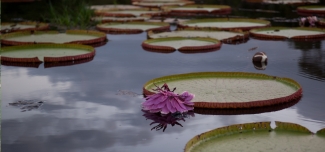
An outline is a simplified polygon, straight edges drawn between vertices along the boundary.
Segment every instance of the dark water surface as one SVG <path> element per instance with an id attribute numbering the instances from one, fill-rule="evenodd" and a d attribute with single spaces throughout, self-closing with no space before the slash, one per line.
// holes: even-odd
<path id="1" fill-rule="evenodd" d="M 246 43 L 235 45 L 223 44 L 220 50 L 207 53 L 185 54 L 177 51 L 168 54 L 144 51 L 141 46 L 142 41 L 146 40 L 146 33 L 131 35 L 106 35 L 110 41 L 105 45 L 96 48 L 96 55 L 92 61 L 78 65 L 45 68 L 43 63 L 37 68 L 9 66 L 1 65 L 2 88 L 1 93 L 2 130 L 1 147 L 3 152 L 124 152 L 132 151 L 137 152 L 151 151 L 160 152 L 181 152 L 189 140 L 196 135 L 216 128 L 235 124 L 266 121 L 272 121 L 272 127 L 276 127 L 274 121 L 280 121 L 296 123 L 306 127 L 313 132 L 325 128 L 325 41 L 300 42 L 291 40 L 281 41 L 266 41 L 250 38 Z M 247 111 L 242 115 L 233 115 L 237 112 L 222 111 L 225 115 L 206 115 L 202 109 L 183 120 L 174 120 L 180 124 L 168 125 L 165 131 L 153 129 L 158 123 L 150 125 L 155 119 L 157 123 L 158 116 L 147 114 L 141 110 L 142 95 L 142 87 L 148 80 L 169 75 L 208 71 L 247 72 L 262 73 L 282 77 L 286 77 L 296 80 L 303 88 L 303 95 L 300 101 L 291 107 L 271 107 L 264 112 L 259 114 L 253 111 Z M 39 109 L 22 112 L 19 107 L 10 106 L 9 103 L 24 100 L 46 101 Z M 268 62 L 266 70 L 256 70 L 251 60 L 252 56 L 258 51 L 264 51 L 268 56 Z M 130 95 L 118 95 L 120 90 L 126 90 L 135 93 Z M 259 47 L 253 51 L 247 51 L 254 47 Z M 220 111 L 208 112 L 209 113 L 221 113 Z M 166 120 L 162 117 L 160 122 Z"/>

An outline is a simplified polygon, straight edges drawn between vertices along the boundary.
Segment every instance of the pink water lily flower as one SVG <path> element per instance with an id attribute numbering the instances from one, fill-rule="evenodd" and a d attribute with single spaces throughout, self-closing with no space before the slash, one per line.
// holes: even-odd
<path id="1" fill-rule="evenodd" d="M 181 95 L 174 93 L 174 92 L 176 88 L 174 88 L 172 92 L 170 90 L 166 83 L 160 88 L 157 85 L 157 89 L 152 89 L 155 91 L 159 91 L 159 92 L 153 95 L 149 95 L 144 99 L 148 99 L 144 102 L 142 104 L 144 110 L 147 110 L 153 113 L 160 112 L 163 114 L 174 113 L 177 111 L 181 112 L 186 112 L 190 110 L 191 110 L 195 109 L 186 105 L 194 105 L 194 103 L 189 101 L 193 99 L 195 95 L 191 94 L 190 94 L 186 91 L 181 94 Z"/>

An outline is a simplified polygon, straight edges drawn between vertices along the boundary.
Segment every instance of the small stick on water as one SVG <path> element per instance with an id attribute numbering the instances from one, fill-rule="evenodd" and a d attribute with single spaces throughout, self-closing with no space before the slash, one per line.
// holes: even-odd
<path id="1" fill-rule="evenodd" d="M 250 49 L 247 51 L 252 51 L 257 49 L 259 47 L 254 47 Z"/>

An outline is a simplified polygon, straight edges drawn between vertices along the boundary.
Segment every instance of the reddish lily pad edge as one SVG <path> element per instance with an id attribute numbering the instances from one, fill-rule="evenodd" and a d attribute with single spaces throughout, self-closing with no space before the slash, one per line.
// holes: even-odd
<path id="1" fill-rule="evenodd" d="M 96 31 L 77 30 L 68 30 L 67 29 L 66 34 L 87 35 L 99 36 L 98 37 L 98 38 L 87 40 L 82 40 L 67 42 L 63 44 L 90 44 L 99 43 L 104 41 L 107 39 L 105 33 Z M 21 36 L 25 36 L 32 35 L 32 32 L 28 31 L 22 31 L 18 32 L 15 32 L 2 35 L 1 44 L 8 45 L 18 45 L 37 44 L 55 44 L 51 42 L 21 42 L 9 40 L 6 40 L 6 38 L 16 37 Z M 33 34 L 57 34 L 60 32 L 56 31 L 34 31 Z"/>
<path id="2" fill-rule="evenodd" d="M 296 92 L 288 96 L 277 98 L 266 100 L 255 101 L 238 103 L 237 102 L 229 103 L 216 103 L 218 102 L 213 103 L 201 101 L 202 102 L 195 102 L 195 103 L 194 107 L 205 108 L 247 108 L 260 107 L 274 105 L 289 102 L 294 100 L 302 95 L 302 88 L 299 83 L 289 78 L 281 77 L 270 76 L 268 75 L 257 73 L 234 72 L 200 72 L 196 73 L 189 73 L 185 74 L 173 75 L 157 78 L 149 81 L 143 86 L 143 93 L 146 95 L 151 95 L 156 93 L 146 89 L 146 86 L 150 85 L 150 84 L 172 79 L 179 79 L 193 77 L 229 77 L 227 78 L 236 77 L 250 78 L 259 79 L 270 79 L 279 81 L 295 87 L 298 88 Z"/>
<path id="3" fill-rule="evenodd" d="M 295 36 L 290 38 L 290 39 L 296 40 L 303 39 L 320 39 L 325 38 L 325 30 L 324 30 L 320 28 L 299 27 L 293 28 L 283 27 L 269 27 L 265 28 L 253 29 L 249 31 L 250 35 L 257 38 L 261 38 L 262 40 L 267 39 L 265 40 L 272 39 L 281 39 L 281 40 L 285 39 L 289 39 L 289 38 L 289 37 L 274 35 L 259 34 L 255 32 L 264 31 L 285 30 L 289 29 L 300 30 L 311 31 L 315 31 L 324 32 L 324 34 L 311 35 Z"/>
<path id="4" fill-rule="evenodd" d="M 75 44 L 28 44 L 30 45 L 25 45 L 13 46 L 2 48 L 2 52 L 14 50 L 18 49 L 31 48 L 47 48 L 45 47 L 54 48 L 70 48 L 81 49 L 89 51 L 90 53 L 83 54 L 79 55 L 72 56 L 54 57 L 44 57 L 44 62 L 52 62 L 71 61 L 83 59 L 90 58 L 94 57 L 95 53 L 95 49 L 93 47 L 85 45 Z M 38 57 L 30 58 L 13 58 L 9 57 L 1 56 L 1 61 L 14 62 L 43 62 L 39 60 Z"/>
<path id="5" fill-rule="evenodd" d="M 186 3 L 183 6 L 195 4 L 195 2 L 193 1 L 185 1 L 187 0 L 183 1 L 185 0 L 179 1 L 175 0 L 175 1 L 162 2 L 163 0 L 159 1 L 144 1 L 136 2 L 132 2 L 132 5 L 137 6 L 145 7 L 154 8 L 159 8 L 165 6 L 179 6 L 178 4 L 168 5 L 164 5 L 160 6 L 154 4 L 156 3 L 162 3 L 166 4 L 171 3 Z M 140 3 L 151 3 L 154 5 L 144 5 Z"/>
<path id="6" fill-rule="evenodd" d="M 315 5 L 311 5 L 313 6 L 302 6 L 297 8 L 297 13 L 302 15 L 306 15 L 310 14 L 310 15 L 314 14 L 318 14 L 322 16 L 324 16 L 325 14 L 325 10 L 314 10 L 310 8 L 324 8 L 325 6 Z"/>
<path id="7" fill-rule="evenodd" d="M 281 130 L 290 131 L 300 132 L 310 134 L 314 134 L 311 131 L 304 127 L 300 125 L 293 123 L 285 122 L 275 121 L 275 123 L 277 127 L 275 129 L 271 128 L 270 123 L 272 122 L 261 122 L 249 123 L 232 125 L 215 129 L 201 134 L 196 136 L 189 141 L 187 143 L 185 147 L 184 152 L 189 152 L 193 149 L 192 148 L 204 141 L 209 140 L 209 138 L 216 138 L 233 134 L 244 132 L 265 131 Z M 321 136 L 325 135 L 325 128 L 320 130 L 316 133 L 316 134 Z"/>
<path id="8" fill-rule="evenodd" d="M 150 39 L 142 42 L 142 47 L 153 50 L 160 50 L 173 51 L 177 49 L 172 47 L 167 46 L 151 45 L 150 43 L 154 42 L 165 41 L 182 40 L 191 40 L 206 41 L 216 43 L 212 45 L 200 46 L 184 46 L 178 49 L 180 51 L 194 51 L 209 50 L 216 49 L 220 48 L 222 43 L 218 40 L 210 38 L 193 38 L 175 37 L 167 37 L 169 38 L 164 38 Z"/>

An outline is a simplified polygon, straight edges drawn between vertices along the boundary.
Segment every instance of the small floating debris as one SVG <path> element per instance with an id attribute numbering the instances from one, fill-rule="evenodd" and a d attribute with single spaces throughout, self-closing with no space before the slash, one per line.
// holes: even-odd
<path id="1" fill-rule="evenodd" d="M 216 150 L 222 148 L 221 151 L 226 151 L 230 149 L 233 151 L 243 151 L 243 145 L 247 145 L 246 150 L 249 151 L 292 151 L 296 151 L 296 149 L 308 149 L 308 151 L 317 151 L 319 152 L 325 149 L 325 145 L 323 143 L 325 142 L 324 129 L 319 131 L 315 134 L 310 131 L 306 128 L 300 125 L 292 123 L 275 121 L 276 127 L 275 129 L 271 128 L 270 123 L 272 122 L 260 122 L 240 124 L 232 125 L 219 128 L 203 133 L 194 137 L 186 144 L 184 152 L 211 152 Z"/>
<path id="2" fill-rule="evenodd" d="M 169 31 L 170 29 L 170 25 L 167 23 L 162 23 L 144 22 L 129 22 L 125 23 L 109 23 L 99 24 L 95 27 L 98 29 L 104 31 L 111 32 L 115 32 L 134 33 L 140 33 L 146 31 L 151 31 L 149 30 L 156 31 Z"/>
<path id="3" fill-rule="evenodd" d="M 32 22 L 26 22 L 12 23 L 2 22 L 1 25 L 1 32 L 7 33 L 19 31 L 26 31 L 41 30 L 45 30 L 49 29 L 49 25 L 48 23 Z"/>
<path id="4" fill-rule="evenodd" d="M 299 27 L 295 28 L 281 27 L 268 27 L 266 28 L 254 29 L 250 30 L 250 35 L 251 35 L 257 38 L 276 39 L 285 39 L 289 38 L 294 39 L 312 39 L 321 38 L 319 39 L 325 38 L 325 30 L 320 28 Z"/>
<path id="5" fill-rule="evenodd" d="M 164 2 L 163 0 L 161 1 L 156 2 L 152 1 L 147 1 L 133 2 L 132 5 L 137 6 L 146 7 L 155 8 L 159 8 L 165 6 L 182 6 L 194 4 L 196 3 L 192 1 L 166 1 Z"/>
<path id="6" fill-rule="evenodd" d="M 216 19 L 200 19 L 192 20 L 184 22 L 178 24 L 178 28 L 182 28 L 191 27 L 198 29 L 203 28 L 207 28 L 225 30 L 229 30 L 240 29 L 245 31 L 257 28 L 261 28 L 270 26 L 270 22 L 265 20 L 249 19 L 229 18 L 220 18 Z"/>
<path id="7" fill-rule="evenodd" d="M 175 31 L 169 32 L 154 33 L 153 31 L 149 31 L 148 34 L 148 38 L 153 39 L 159 38 L 174 37 L 178 37 L 191 38 L 200 37 L 211 38 L 219 40 L 224 43 L 233 43 L 237 41 L 244 41 L 249 38 L 249 34 L 246 32 L 228 31 L 224 31 L 217 29 L 204 28 L 196 29 L 192 27 L 190 28 L 186 28 L 182 29 L 180 28 Z"/>
<path id="8" fill-rule="evenodd" d="M 297 13 L 300 15 L 309 16 L 318 14 L 316 15 L 320 16 L 325 16 L 325 6 L 317 5 L 314 5 L 310 6 L 301 6 L 297 8 Z"/>
<path id="9" fill-rule="evenodd" d="M 22 112 L 29 111 L 40 108 L 43 105 L 44 101 L 39 101 L 29 100 L 25 100 L 23 101 L 19 101 L 11 103 L 9 103 L 10 106 L 14 106 L 21 107 L 20 109 L 22 109 L 21 113 Z"/>
<path id="10" fill-rule="evenodd" d="M 250 49 L 247 51 L 252 51 L 257 49 L 259 47 L 254 47 Z"/>
<path id="11" fill-rule="evenodd" d="M 184 6 L 180 6 L 182 7 L 176 6 L 167 6 L 162 8 L 164 9 L 162 10 L 167 11 L 173 14 L 173 13 L 178 14 L 190 14 L 188 15 L 195 14 L 216 14 L 220 15 L 225 14 L 230 14 L 231 12 L 231 7 L 227 5 L 188 5 Z"/>
<path id="12" fill-rule="evenodd" d="M 61 44 L 90 44 L 102 42 L 106 40 L 106 34 L 102 32 L 93 31 L 79 30 L 67 30 L 66 33 L 60 33 L 56 31 L 33 31 L 35 32 L 25 31 L 15 32 L 2 35 L 1 42 L 1 44 L 10 45 L 17 45 L 36 44 L 54 44 L 52 43 Z"/>
<path id="13" fill-rule="evenodd" d="M 154 84 L 159 85 L 167 83 L 170 88 L 176 87 L 175 93 L 181 94 L 185 90 L 195 95 L 195 98 L 190 102 L 194 102 L 194 107 L 209 108 L 247 108 L 269 106 L 292 101 L 301 96 L 302 92 L 301 86 L 295 81 L 291 79 L 271 76 L 263 74 L 238 72 L 201 72 L 197 73 L 191 73 L 166 76 L 151 80 L 144 85 L 143 90 L 144 94 L 149 95 L 157 93 L 157 91 L 150 91 L 156 88 Z"/>
<path id="14" fill-rule="evenodd" d="M 85 45 L 75 44 L 29 44 L 27 45 L 13 46 L 2 48 L 1 53 L 1 61 L 14 62 L 52 62 L 69 61 L 73 61 L 82 59 L 91 58 L 95 55 L 95 50 L 93 47 Z"/>
<path id="15" fill-rule="evenodd" d="M 163 38 L 151 39 L 147 40 L 142 43 L 142 47 L 145 48 L 159 50 L 163 50 L 170 51 L 179 50 L 179 51 L 191 53 L 193 51 L 196 53 L 201 51 L 203 52 L 209 50 L 219 49 L 221 47 L 221 43 L 219 40 L 208 38 L 194 38 L 174 37 L 170 37 L 168 38 Z"/>
<path id="16" fill-rule="evenodd" d="M 100 16 L 104 16 L 119 17 L 137 17 L 145 15 L 154 16 L 158 16 L 165 15 L 169 12 L 164 12 L 158 9 L 152 8 L 153 9 L 146 8 L 142 8 L 140 9 L 130 9 L 124 10 L 116 9 L 112 9 L 96 10 L 95 13 Z"/>

